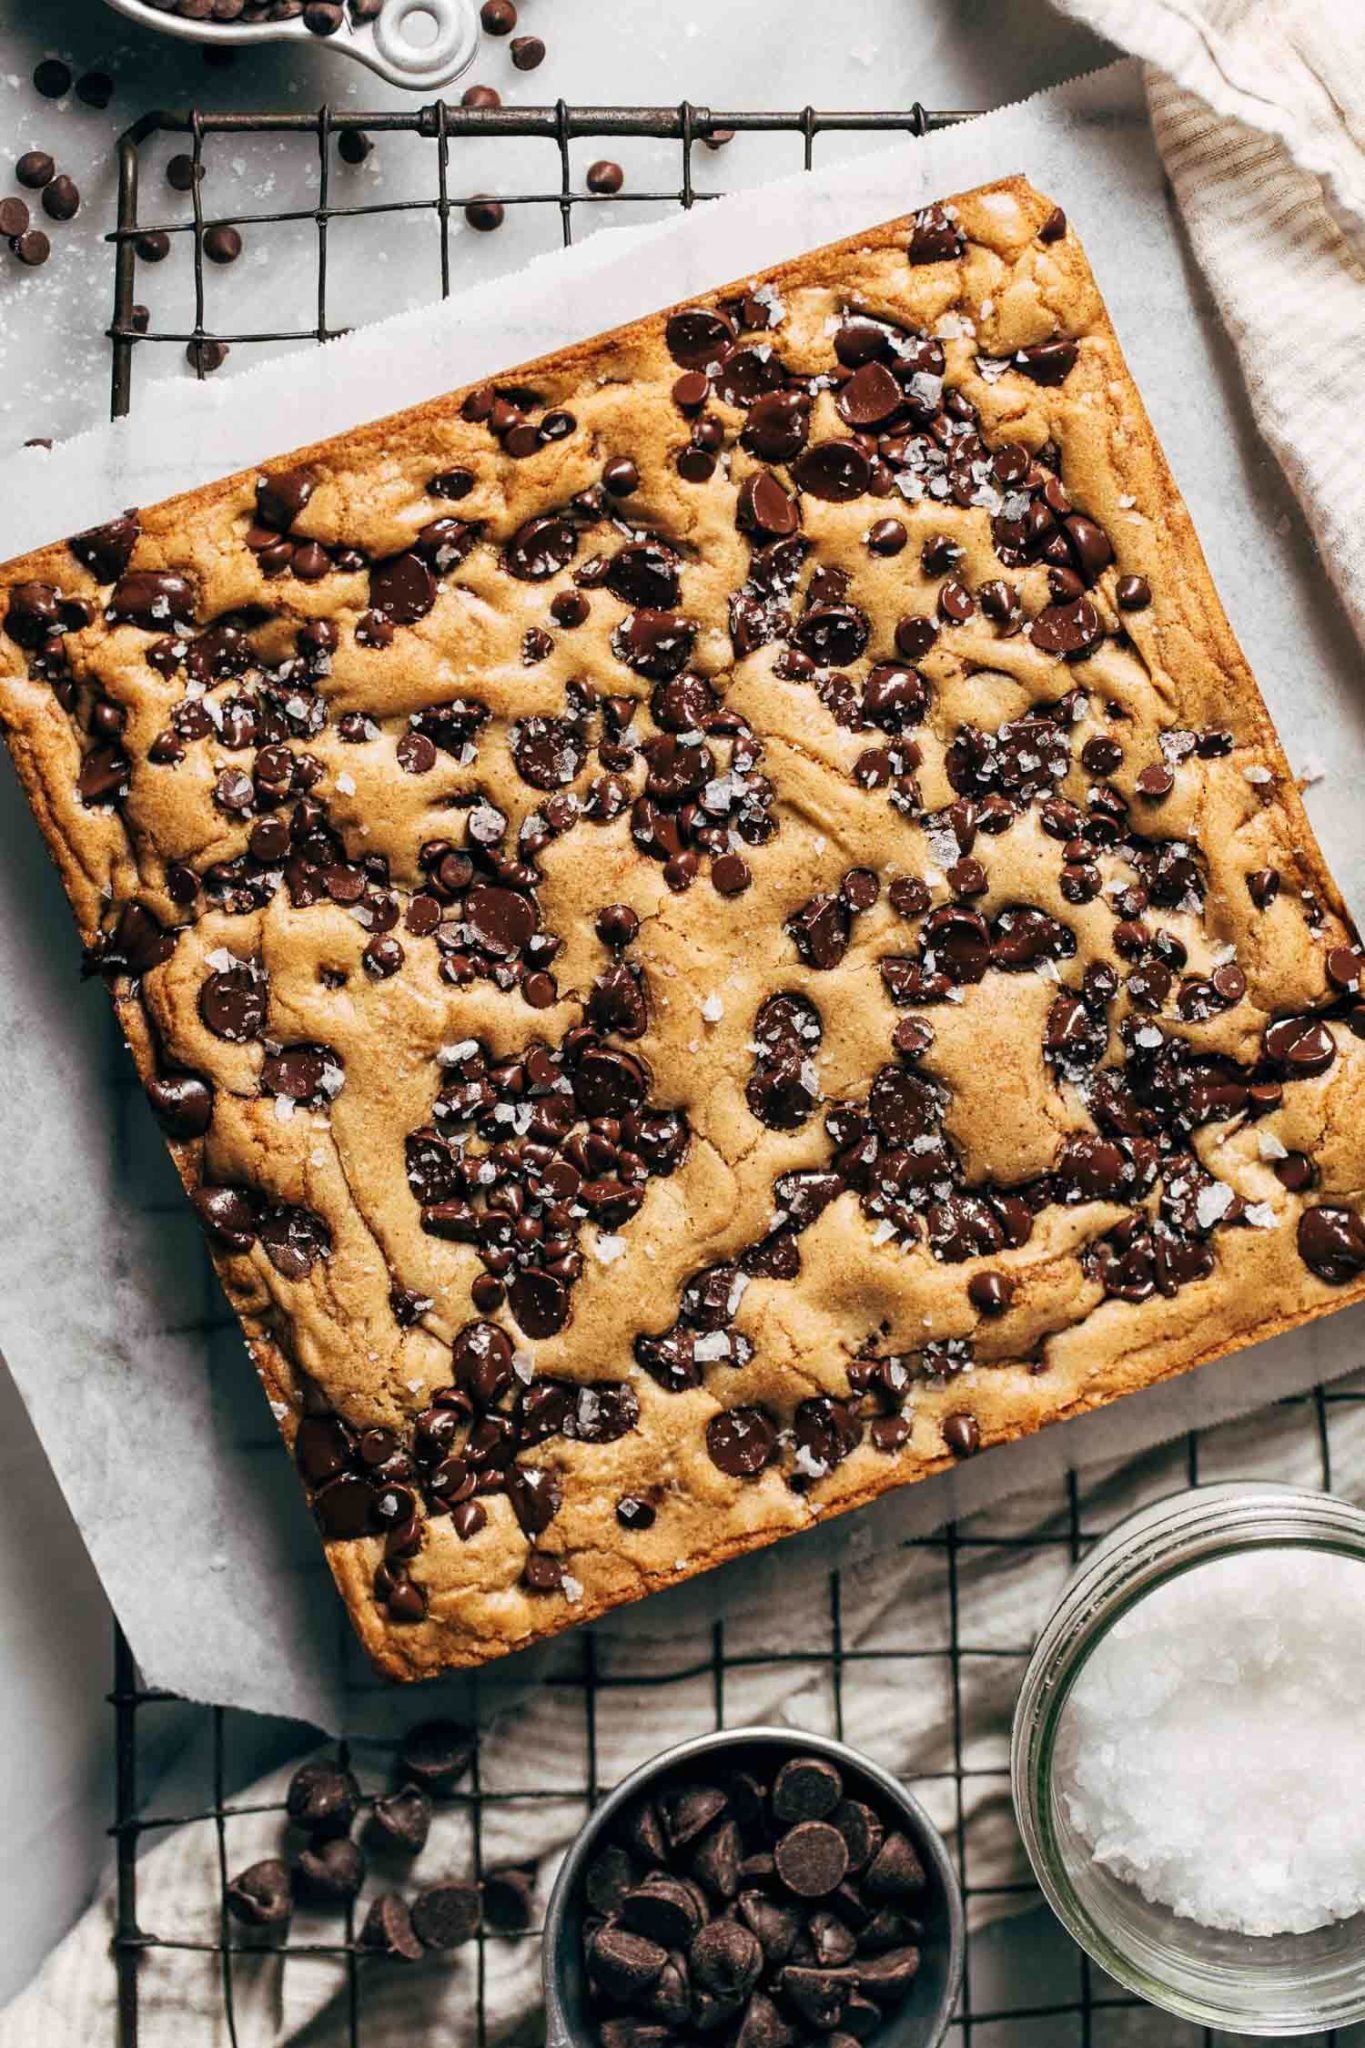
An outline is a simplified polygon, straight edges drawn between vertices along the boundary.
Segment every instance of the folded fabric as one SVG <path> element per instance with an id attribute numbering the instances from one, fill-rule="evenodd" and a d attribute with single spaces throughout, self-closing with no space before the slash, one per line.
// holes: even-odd
<path id="1" fill-rule="evenodd" d="M 1055 0 L 1060 8 L 1144 60 L 1155 133 L 1193 248 L 1236 350 L 1257 424 L 1295 491 L 1358 637 L 1365 642 L 1365 418 L 1359 402 L 1360 369 L 1365 356 L 1365 9 L 1351 0 Z"/>

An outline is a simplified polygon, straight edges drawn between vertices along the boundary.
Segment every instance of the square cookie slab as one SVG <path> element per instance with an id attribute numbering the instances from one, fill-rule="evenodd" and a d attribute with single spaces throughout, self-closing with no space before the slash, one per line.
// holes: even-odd
<path id="1" fill-rule="evenodd" d="M 1365 1018 L 1357 944 L 1076 240 L 1060 211 L 1018 179 L 977 191 L 410 412 L 53 546 L 0 571 L 0 719 L 310 1496 L 339 1586 L 375 1663 L 397 1678 L 483 1661 L 1006 1440 L 1274 1333 L 1365 1294 Z"/>

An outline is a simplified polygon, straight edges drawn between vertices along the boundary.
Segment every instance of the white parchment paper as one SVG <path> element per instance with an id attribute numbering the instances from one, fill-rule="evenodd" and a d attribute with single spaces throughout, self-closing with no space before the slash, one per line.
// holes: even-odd
<path id="1" fill-rule="evenodd" d="M 1331 865 L 1357 908 L 1365 901 L 1365 853 L 1351 792 L 1365 785 L 1365 707 L 1359 699 L 1359 659 L 1281 481 L 1246 417 L 1223 336 L 1186 259 L 1143 113 L 1135 67 L 1124 65 L 959 128 L 707 205 L 663 224 L 612 231 L 449 302 L 212 386 L 164 385 L 136 420 L 0 466 L 0 556 L 10 554 L 505 367 L 974 183 L 1020 170 L 1064 205 L 1084 240 L 1136 376 L 1296 769 L 1317 778 L 1307 798 Z M 189 1695 L 342 1727 L 382 1722 L 393 1696 L 363 1668 L 249 1364 L 96 988 L 76 993 L 77 943 L 36 831 L 6 765 L 0 796 L 0 1344 L 147 1679 Z M 1349 1312 L 885 1499 L 875 1507 L 608 1619 L 606 1635 L 660 1635 L 734 1606 L 792 1595 L 799 1579 L 1092 1461 L 1111 1459 L 1344 1373 L 1365 1357 L 1365 1318 Z M 561 1643 L 516 1659 L 496 1675 L 501 1692 L 541 1681 L 569 1654 Z M 433 1708 L 466 1704 L 458 1677 L 428 1690 Z"/>

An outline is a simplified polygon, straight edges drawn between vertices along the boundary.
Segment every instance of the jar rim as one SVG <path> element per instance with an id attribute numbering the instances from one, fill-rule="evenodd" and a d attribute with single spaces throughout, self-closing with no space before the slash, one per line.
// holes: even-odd
<path id="1" fill-rule="evenodd" d="M 1141 1955 L 1126 1949 L 1074 1885 L 1053 1821 L 1052 1773 L 1062 1716 L 1080 1673 L 1114 1625 L 1151 1593 L 1204 1565 L 1255 1550 L 1293 1548 L 1330 1552 L 1365 1563 L 1365 1511 L 1333 1495 L 1268 1481 L 1250 1480 L 1183 1489 L 1137 1510 L 1109 1531 L 1077 1565 L 1038 1635 L 1017 1699 L 1011 1735 L 1011 1784 L 1019 1829 L 1038 1884 L 1054 1913 L 1089 1956 L 1126 1988 L 1190 2022 L 1249 2034 L 1284 2036 L 1348 2025 L 1365 2018 L 1365 1954 L 1344 1991 L 1339 1970 L 1317 1987 L 1310 1968 L 1283 2011 L 1265 2005 L 1265 1987 L 1258 1985 L 1255 2006 L 1233 1996 L 1234 1975 L 1226 1966 L 1202 1968 L 1172 1947 L 1144 1942 Z"/>

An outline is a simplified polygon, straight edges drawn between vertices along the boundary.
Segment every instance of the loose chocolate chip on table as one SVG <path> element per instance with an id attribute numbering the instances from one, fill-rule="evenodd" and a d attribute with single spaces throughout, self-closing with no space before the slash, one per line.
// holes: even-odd
<path id="1" fill-rule="evenodd" d="M 188 363 L 198 376 L 208 376 L 221 368 L 229 353 L 229 345 L 216 339 L 191 340 L 186 346 L 185 355 Z"/>
<path id="2" fill-rule="evenodd" d="M 504 36 L 510 34 L 517 24 L 517 10 L 510 0 L 484 0 L 480 10 L 480 22 L 485 32 L 493 36 Z"/>
<path id="3" fill-rule="evenodd" d="M 11 240 L 10 246 L 13 254 L 24 267 L 37 268 L 46 263 L 51 253 L 51 245 L 48 236 L 40 229 L 30 229 Z"/>
<path id="4" fill-rule="evenodd" d="M 461 104 L 466 107 L 476 109 L 489 109 L 499 107 L 502 103 L 500 94 L 492 87 L 476 84 L 465 89 L 461 97 Z"/>
<path id="5" fill-rule="evenodd" d="M 773 1852 L 778 1875 L 789 1890 L 804 1898 L 824 1897 L 836 1889 L 846 1875 L 848 1867 L 848 1846 L 839 1830 L 824 1820 L 800 1821 L 779 1838 Z"/>
<path id="6" fill-rule="evenodd" d="M 512 63 L 519 71 L 528 72 L 538 68 L 545 58 L 546 50 L 544 42 L 536 36 L 515 37 L 510 46 Z"/>
<path id="7" fill-rule="evenodd" d="M 291 1779 L 286 1796 L 286 1811 L 290 1820 L 320 1837 L 346 1834 L 359 1808 L 359 1787 L 352 1773 L 335 1764 L 316 1761 L 300 1766 Z"/>
<path id="8" fill-rule="evenodd" d="M 171 157 L 166 164 L 165 175 L 167 183 L 173 190 L 184 192 L 192 190 L 194 183 L 204 177 L 204 167 L 201 161 L 197 166 L 194 159 L 189 153 L 179 153 Z"/>
<path id="9" fill-rule="evenodd" d="M 419 1724 L 407 1732 L 400 1747 L 396 1774 L 402 1779 L 413 1782 L 438 1799 L 451 1794 L 469 1771 L 473 1754 L 473 1740 L 468 1730 L 452 1720 L 439 1719 Z"/>
<path id="10" fill-rule="evenodd" d="M 242 1924 L 253 1927 L 281 1927 L 289 1922 L 293 1909 L 292 1882 L 288 1866 L 279 1858 L 268 1858 L 254 1863 L 233 1877 L 226 1888 L 226 1901 L 229 1912 Z"/>
<path id="11" fill-rule="evenodd" d="M 480 1921 L 480 1901 L 477 1887 L 470 1882 L 448 1881 L 425 1887 L 411 1904 L 411 1916 L 414 1930 L 425 1947 L 434 1950 L 449 1950 L 462 1945 L 474 1936 Z"/>
<path id="12" fill-rule="evenodd" d="M 45 58 L 38 63 L 33 72 L 33 83 L 37 91 L 46 98 L 59 99 L 70 90 L 72 83 L 72 73 L 69 66 L 59 59 Z"/>
<path id="13" fill-rule="evenodd" d="M 490 195 L 475 195 L 464 208 L 465 218 L 470 227 L 481 233 L 491 232 L 502 226 L 505 216 L 505 210 L 501 203 Z"/>
<path id="14" fill-rule="evenodd" d="M 426 1952 L 413 1927 L 411 1912 L 406 1900 L 399 1894 L 390 1892 L 377 1895 L 371 1903 L 361 1931 L 360 1942 L 363 1948 L 393 1959 L 415 1962 L 420 1961 Z"/>
<path id="15" fill-rule="evenodd" d="M 309 0 L 303 10 L 304 25 L 311 33 L 321 36 L 329 36 L 336 33 L 341 27 L 344 19 L 344 9 L 339 0 Z"/>
<path id="16" fill-rule="evenodd" d="M 373 149 L 373 142 L 369 135 L 361 129 L 349 128 L 342 131 L 338 138 L 338 154 L 347 164 L 358 165 L 366 161 Z"/>
<path id="17" fill-rule="evenodd" d="M 136 237 L 134 245 L 137 255 L 142 261 L 150 263 L 160 263 L 170 254 L 170 237 L 164 230 L 148 230 Z"/>
<path id="18" fill-rule="evenodd" d="M 343 1904 L 358 1895 L 364 1881 L 365 1861 L 362 1851 L 347 1837 L 331 1837 L 310 1845 L 300 1852 L 296 1866 L 299 1887 L 306 1897 L 321 1904 Z"/>
<path id="19" fill-rule="evenodd" d="M 30 225 L 30 212 L 26 203 L 17 197 L 0 198 L 0 236 L 8 240 L 13 240 L 23 234 Z"/>
<path id="20" fill-rule="evenodd" d="M 55 162 L 51 155 L 42 151 L 29 151 L 20 156 L 16 164 L 15 174 L 19 183 L 29 190 L 41 190 L 56 174 Z"/>
<path id="21" fill-rule="evenodd" d="M 392 1793 L 376 1798 L 371 1809 L 369 1824 L 372 1835 L 379 1841 L 406 1854 L 417 1854 L 425 1844 L 431 1824 L 433 1808 L 430 1794 L 422 1787 L 409 1784 Z"/>
<path id="22" fill-rule="evenodd" d="M 611 160 L 602 159 L 594 162 L 587 170 L 585 182 L 589 191 L 597 195 L 614 195 L 623 188 L 624 174 L 621 165 Z"/>
<path id="23" fill-rule="evenodd" d="M 76 96 L 83 106 L 94 106 L 101 111 L 115 97 L 115 83 L 108 72 L 82 72 L 76 83 Z"/>
<path id="24" fill-rule="evenodd" d="M 533 1915 L 534 1876 L 528 1869 L 515 1867 L 487 1873 L 483 1885 L 483 1914 L 486 1925 L 495 1933 L 512 1934 L 523 1932 L 530 1926 Z"/>
<path id="25" fill-rule="evenodd" d="M 226 224 L 217 224 L 205 230 L 203 237 L 203 248 L 205 256 L 212 262 L 220 266 L 225 266 L 235 262 L 242 252 L 243 242 L 241 234 L 236 227 Z"/>
<path id="26" fill-rule="evenodd" d="M 42 191 L 41 200 L 44 210 L 55 222 L 67 222 L 74 218 L 79 210 L 81 201 L 78 188 L 69 176 L 58 175 Z"/>

